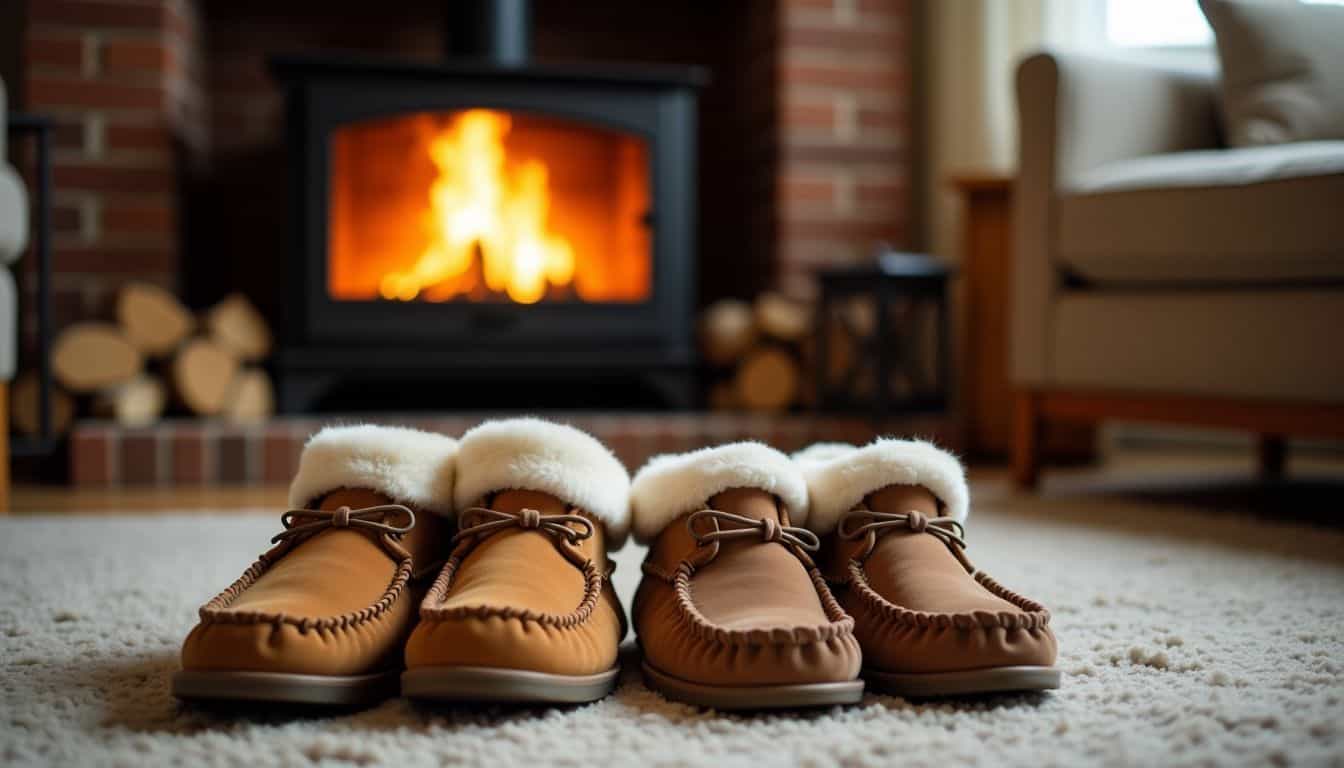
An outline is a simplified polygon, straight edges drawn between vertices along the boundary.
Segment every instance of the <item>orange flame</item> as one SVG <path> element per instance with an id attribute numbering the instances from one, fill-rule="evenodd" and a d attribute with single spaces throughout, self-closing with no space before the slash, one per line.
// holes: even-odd
<path id="1" fill-rule="evenodd" d="M 532 158 L 510 166 L 505 161 L 504 140 L 510 129 L 510 117 L 499 112 L 477 109 L 461 113 L 432 139 L 428 150 L 438 174 L 429 191 L 431 241 L 410 269 L 384 275 L 379 289 L 383 298 L 411 301 L 423 292 L 441 288 L 454 292 L 470 289 L 474 276 L 470 273 L 479 253 L 481 276 L 489 290 L 506 293 L 515 303 L 532 304 L 543 299 L 549 286 L 566 286 L 573 280 L 575 263 L 570 241 L 551 232 L 546 225 L 551 202 L 546 165 Z"/>

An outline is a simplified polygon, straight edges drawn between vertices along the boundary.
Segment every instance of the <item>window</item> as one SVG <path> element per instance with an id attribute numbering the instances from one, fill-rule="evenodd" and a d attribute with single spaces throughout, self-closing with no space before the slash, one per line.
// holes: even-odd
<path id="1" fill-rule="evenodd" d="M 1107 0 L 1105 23 L 1106 36 L 1110 44 L 1122 47 L 1158 47 L 1203 46 L 1212 42 L 1212 32 L 1195 0 Z"/>
<path id="2" fill-rule="evenodd" d="M 1126 48 L 1145 47 L 1201 47 L 1212 43 L 1212 33 L 1198 5 L 1197 0 L 1105 0 L 1105 37 L 1110 45 Z M 1344 5 L 1344 0 L 1301 0 L 1310 3 Z"/>

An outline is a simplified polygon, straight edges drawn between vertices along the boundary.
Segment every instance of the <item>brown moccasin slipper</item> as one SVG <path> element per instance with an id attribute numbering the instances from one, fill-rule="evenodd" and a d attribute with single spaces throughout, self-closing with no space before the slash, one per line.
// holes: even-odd
<path id="1" fill-rule="evenodd" d="M 796 467 L 783 454 L 759 443 L 736 443 L 686 454 L 656 457 L 636 475 L 632 485 L 632 509 L 635 537 L 651 545 L 633 608 L 634 624 L 644 656 L 643 668 L 646 684 L 674 700 L 721 709 L 772 709 L 854 703 L 862 697 L 863 683 L 857 679 L 861 660 L 852 620 L 843 613 L 809 555 L 819 542 L 808 530 L 792 527 L 805 521 L 807 509 L 806 487 Z"/>
<path id="2" fill-rule="evenodd" d="M 284 528 L 267 551 L 235 583 L 200 609 L 200 620 L 181 648 L 183 669 L 174 676 L 171 689 L 178 698 L 200 701 L 247 701 L 351 706 L 396 695 L 404 643 L 414 622 L 416 608 L 452 523 L 440 516 L 452 512 L 454 439 L 410 429 L 375 426 L 353 426 L 323 429 L 306 444 L 290 493 L 291 510 L 282 516 Z"/>
<path id="3" fill-rule="evenodd" d="M 822 443 L 793 456 L 808 483 L 812 511 L 807 526 L 823 540 L 823 568 L 845 610 L 852 616 L 864 656 L 864 676 L 872 689 L 907 697 L 931 697 L 1059 688 L 1060 674 L 1055 664 L 1057 647 L 1044 606 L 1007 589 L 971 564 L 965 555 L 964 522 L 968 512 L 969 494 L 961 464 L 950 454 L 926 442 L 882 439 L 862 448 Z"/>
<path id="4" fill-rule="evenodd" d="M 456 494 L 459 510 L 459 530 L 452 553 L 420 607 L 421 620 L 407 644 L 402 690 L 407 697 L 440 701 L 546 703 L 582 703 L 602 698 L 616 686 L 618 646 L 626 630 L 625 618 L 611 584 L 607 547 L 623 544 L 628 516 L 628 472 L 600 442 L 578 429 L 535 419 L 513 419 L 483 423 L 463 436 L 460 445 Z"/>

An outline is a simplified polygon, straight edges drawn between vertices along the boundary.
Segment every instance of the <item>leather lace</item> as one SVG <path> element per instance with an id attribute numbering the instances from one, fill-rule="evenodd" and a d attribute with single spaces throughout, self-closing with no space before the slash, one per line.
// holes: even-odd
<path id="1" fill-rule="evenodd" d="M 814 553 L 821 547 L 817 536 L 807 529 L 784 525 L 771 518 L 754 518 L 714 509 L 703 509 L 688 516 L 686 523 L 688 530 L 699 546 L 722 540 L 758 538 L 763 542 L 777 542 L 789 544 Z M 701 533 L 695 529 L 696 520 L 705 518 L 713 519 L 721 525 L 728 523 L 734 526 Z"/>
<path id="2" fill-rule="evenodd" d="M 855 509 L 846 514 L 840 521 L 837 531 L 840 537 L 845 540 L 853 540 L 866 535 L 871 532 L 881 532 L 892 529 L 907 529 L 917 533 L 924 532 L 934 536 L 953 549 L 965 549 L 966 545 L 964 528 L 961 523 L 949 517 L 939 517 L 931 518 L 918 511 L 912 510 L 906 513 L 885 513 L 862 509 Z M 848 527 L 850 523 L 864 521 L 852 529 Z"/>
<path id="3" fill-rule="evenodd" d="M 472 507 L 463 511 L 459 518 L 460 529 L 451 542 L 455 544 L 466 538 L 486 535 L 511 527 L 517 527 L 527 530 L 537 530 L 563 539 L 571 544 L 590 538 L 595 531 L 591 521 L 580 515 L 571 514 L 557 515 L 543 515 L 537 509 L 525 508 L 515 513 L 481 507 Z M 582 530 L 569 527 L 571 523 L 579 525 Z"/>
<path id="4" fill-rule="evenodd" d="M 308 536 L 329 528 L 362 528 L 396 536 L 407 533 L 414 528 L 416 521 L 414 512 L 408 507 L 398 504 L 385 504 L 356 509 L 342 506 L 334 510 L 290 509 L 280 517 L 285 530 L 271 538 L 271 543 Z M 397 525 L 383 521 L 390 514 L 403 515 L 406 521 L 404 525 Z"/>

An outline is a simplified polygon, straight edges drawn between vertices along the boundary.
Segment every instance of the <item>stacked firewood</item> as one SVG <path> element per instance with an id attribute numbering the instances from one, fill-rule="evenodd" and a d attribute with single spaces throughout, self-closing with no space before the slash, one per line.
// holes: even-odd
<path id="1" fill-rule="evenodd" d="M 811 403 L 815 392 L 812 363 L 813 311 L 811 305 L 768 291 L 751 302 L 733 299 L 722 300 L 708 306 L 702 313 L 699 324 L 699 336 L 703 359 L 715 369 L 709 395 L 710 406 L 715 409 L 742 409 L 767 412 L 776 412 Z"/>
<path id="2" fill-rule="evenodd" d="M 271 352 L 272 332 L 254 306 L 240 294 L 231 295 L 197 317 L 169 292 L 151 283 L 129 283 L 122 288 L 116 299 L 115 322 L 87 322 L 70 325 L 57 335 L 51 351 L 55 384 L 51 396 L 53 429 L 63 435 L 79 410 L 129 426 L 143 426 L 155 422 L 169 412 L 220 418 L 237 424 L 263 421 L 275 412 L 272 380 L 259 364 Z M 22 373 L 13 386 L 13 423 L 20 432 L 38 433 L 40 384 L 35 371 Z"/>

